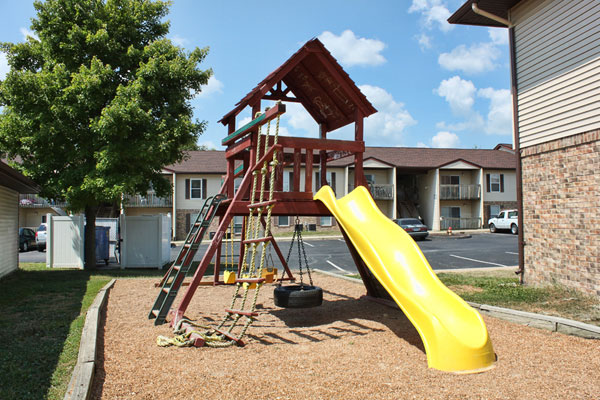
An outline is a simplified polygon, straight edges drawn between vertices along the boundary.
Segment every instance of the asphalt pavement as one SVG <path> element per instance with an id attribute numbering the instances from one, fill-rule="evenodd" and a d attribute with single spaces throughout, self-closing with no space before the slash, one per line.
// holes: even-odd
<path id="1" fill-rule="evenodd" d="M 416 242 L 434 270 L 477 268 L 516 267 L 518 262 L 517 236 L 506 233 L 478 233 L 466 238 L 439 236 L 431 236 L 425 240 Z M 324 238 L 318 239 L 307 236 L 304 240 L 306 256 L 310 267 L 344 275 L 358 273 L 345 241 L 341 238 Z M 24 253 L 19 253 L 19 262 L 46 262 L 46 253 L 34 250 Z M 289 238 L 276 241 L 285 257 L 287 256 L 291 242 Z M 292 269 L 298 269 L 298 249 L 296 243 L 290 257 L 290 265 Z M 200 261 L 208 245 L 203 243 L 194 259 Z M 171 248 L 171 260 L 175 259 L 180 251 L 181 245 Z M 275 251 L 271 250 L 270 253 L 276 265 L 280 265 Z M 236 241 L 233 253 L 238 254 L 239 245 Z M 226 261 L 223 253 L 222 262 Z"/>

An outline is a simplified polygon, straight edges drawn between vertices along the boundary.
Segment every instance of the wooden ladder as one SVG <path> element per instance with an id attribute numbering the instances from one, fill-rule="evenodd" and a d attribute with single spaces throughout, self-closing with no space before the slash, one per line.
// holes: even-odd
<path id="1" fill-rule="evenodd" d="M 214 196 L 207 198 L 201 210 L 197 216 L 175 261 L 164 276 L 160 283 L 161 289 L 148 316 L 149 320 L 155 318 L 155 326 L 164 323 L 173 302 L 191 266 L 195 255 L 220 205 L 227 197 L 223 194 L 218 194 Z"/>

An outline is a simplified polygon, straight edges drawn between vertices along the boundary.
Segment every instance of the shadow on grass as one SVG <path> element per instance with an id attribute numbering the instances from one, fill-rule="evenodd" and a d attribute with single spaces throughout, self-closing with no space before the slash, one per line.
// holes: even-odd
<path id="1" fill-rule="evenodd" d="M 50 394 L 52 386 L 61 386 L 60 377 L 55 374 L 61 355 L 71 343 L 67 343 L 71 327 L 80 316 L 90 274 L 80 271 L 19 270 L 0 281 L 0 340 L 3 345 L 0 348 L 0 399 L 37 399 L 55 397 Z"/>
<path id="2" fill-rule="evenodd" d="M 47 269 L 43 264 L 26 264 L 16 271 L 0 280 L 0 344 L 0 399 L 62 399 L 77 359 L 82 329 L 85 321 L 85 314 L 100 289 L 113 278 L 137 278 L 162 277 L 165 271 L 154 269 L 121 270 L 115 269 L 99 269 L 91 271 Z"/>

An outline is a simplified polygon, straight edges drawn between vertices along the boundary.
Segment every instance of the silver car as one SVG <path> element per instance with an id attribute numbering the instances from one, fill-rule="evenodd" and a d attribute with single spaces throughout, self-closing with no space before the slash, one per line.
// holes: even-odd
<path id="1" fill-rule="evenodd" d="M 425 225 L 419 220 L 415 218 L 401 218 L 393 221 L 404 229 L 413 239 L 418 240 L 422 240 L 426 238 L 429 234 L 427 226 Z"/>
<path id="2" fill-rule="evenodd" d="M 46 248 L 47 227 L 47 223 L 42 223 L 37 229 L 35 236 L 35 239 L 38 251 L 44 251 Z"/>

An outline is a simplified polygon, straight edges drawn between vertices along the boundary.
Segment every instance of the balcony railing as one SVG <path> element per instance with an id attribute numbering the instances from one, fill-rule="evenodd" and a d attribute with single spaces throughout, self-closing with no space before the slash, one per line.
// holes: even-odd
<path id="1" fill-rule="evenodd" d="M 460 229 L 481 229 L 481 218 L 456 218 L 442 217 L 440 223 L 440 230 L 446 230 L 451 226 L 453 230 Z"/>
<path id="2" fill-rule="evenodd" d="M 394 184 L 368 184 L 373 199 L 378 200 L 394 200 Z M 349 185 L 348 190 L 350 192 L 355 188 L 353 185 Z"/>
<path id="3" fill-rule="evenodd" d="M 29 208 L 36 208 L 57 207 L 62 208 L 66 206 L 66 202 L 59 202 L 52 200 L 46 199 L 34 194 L 20 194 L 19 203 L 20 207 Z"/>
<path id="4" fill-rule="evenodd" d="M 125 196 L 124 203 L 124 207 L 172 207 L 172 197 L 159 197 L 152 193 L 148 193 L 147 195 L 141 195 Z"/>
<path id="5" fill-rule="evenodd" d="M 448 185 L 440 184 L 440 200 L 468 200 L 479 199 L 481 195 L 480 190 L 480 185 Z"/>

